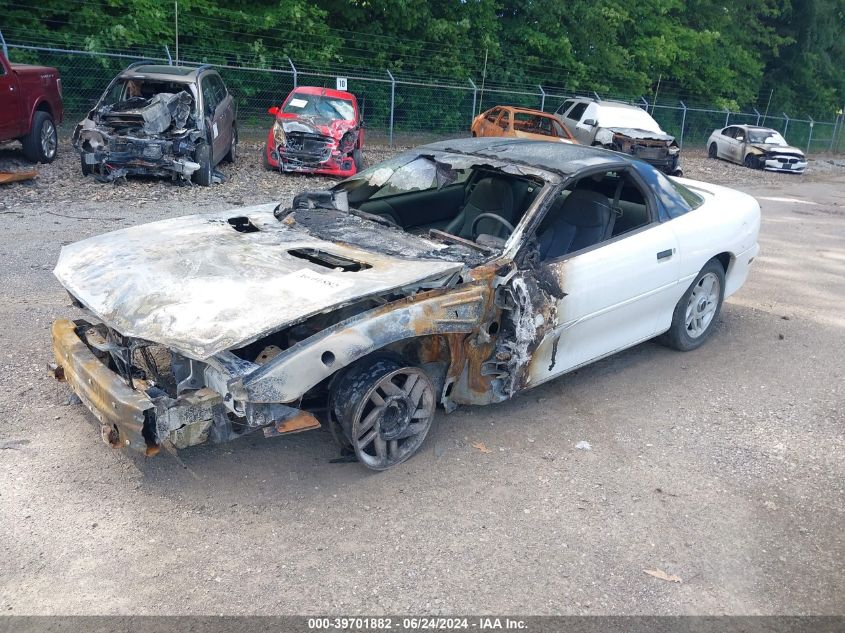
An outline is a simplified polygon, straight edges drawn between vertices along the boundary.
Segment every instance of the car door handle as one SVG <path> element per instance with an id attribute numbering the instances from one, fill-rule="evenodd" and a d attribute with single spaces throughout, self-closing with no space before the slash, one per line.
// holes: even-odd
<path id="1" fill-rule="evenodd" d="M 673 255 L 675 249 L 668 249 L 657 253 L 656 256 L 658 262 L 664 261 L 670 259 Z"/>

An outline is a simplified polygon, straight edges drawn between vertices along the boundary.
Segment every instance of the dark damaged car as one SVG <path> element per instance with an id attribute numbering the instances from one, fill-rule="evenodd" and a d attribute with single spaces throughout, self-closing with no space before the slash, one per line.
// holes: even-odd
<path id="1" fill-rule="evenodd" d="M 96 105 L 76 128 L 71 141 L 81 156 L 81 168 L 84 175 L 94 174 L 104 182 L 131 175 L 169 176 L 175 180 L 192 181 L 200 185 L 208 185 L 221 176 L 215 172 L 215 166 L 223 160 L 234 161 L 237 142 L 236 104 L 219 74 L 209 66 L 192 67 L 156 65 L 140 62 L 131 65 L 111 82 Z"/>
<path id="2" fill-rule="evenodd" d="M 602 149 L 544 141 L 481 138 L 446 141 L 413 149 L 324 191 L 300 193 L 291 204 L 270 204 L 205 215 L 192 215 L 119 230 L 63 247 L 54 273 L 83 314 L 53 322 L 55 376 L 66 380 L 98 420 L 106 443 L 152 455 L 161 449 L 231 439 L 259 429 L 268 437 L 328 426 L 367 468 L 385 469 L 401 462 L 420 449 L 440 404 L 448 412 L 459 406 L 497 403 L 597 359 L 656 336 L 681 351 L 699 347 L 713 331 L 723 299 L 740 289 L 758 250 L 759 206 L 752 197 L 723 187 L 667 177 L 644 162 Z"/>
<path id="3" fill-rule="evenodd" d="M 674 137 L 666 133 L 646 110 L 636 106 L 616 101 L 596 100 L 585 98 L 577 98 L 564 101 L 556 111 L 556 115 L 571 131 L 579 143 L 602 147 L 634 156 L 651 164 L 667 174 L 681 175 L 679 160 L 680 150 Z"/>
<path id="4" fill-rule="evenodd" d="M 345 177 L 351 176 L 363 169 L 364 126 L 356 97 L 348 92 L 316 87 L 303 86 L 294 89 L 284 101 L 281 107 L 272 107 L 267 111 L 276 118 L 268 134 L 263 157 L 265 168 L 287 172 L 300 172 Z"/>

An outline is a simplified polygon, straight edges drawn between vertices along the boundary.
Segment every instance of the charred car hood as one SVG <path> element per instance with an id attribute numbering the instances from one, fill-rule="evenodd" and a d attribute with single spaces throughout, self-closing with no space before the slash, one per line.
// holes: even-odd
<path id="1" fill-rule="evenodd" d="M 605 128 L 618 135 L 619 134 L 634 139 L 661 140 L 669 142 L 673 141 L 674 137 L 668 134 L 645 130 L 637 128 L 617 127 L 611 127 L 609 128 Z"/>
<path id="2" fill-rule="evenodd" d="M 772 144 L 754 143 L 750 146 L 763 152 L 783 154 L 793 154 L 797 156 L 804 156 L 804 152 L 797 147 Z"/>
<path id="3" fill-rule="evenodd" d="M 289 216 L 280 221 L 273 214 L 274 204 L 213 214 L 193 215 L 127 228 L 64 246 L 53 274 L 80 303 L 121 334 L 165 345 L 199 361 L 230 348 L 240 347 L 285 326 L 339 306 L 462 269 L 462 261 L 438 256 L 449 247 L 354 217 L 357 228 L 344 227 L 351 237 L 343 243 L 318 238 Z M 413 252 L 404 256 L 389 248 L 380 250 L 349 245 L 356 238 L 362 243 L 409 244 Z M 346 269 L 332 258 L 357 264 Z M 434 254 L 429 258 L 419 258 L 420 251 Z"/>
<path id="4" fill-rule="evenodd" d="M 293 132 L 298 132 L 328 136 L 338 140 L 347 132 L 357 128 L 357 123 L 354 121 L 342 119 L 333 120 L 317 117 L 284 115 L 276 119 L 286 134 Z"/>

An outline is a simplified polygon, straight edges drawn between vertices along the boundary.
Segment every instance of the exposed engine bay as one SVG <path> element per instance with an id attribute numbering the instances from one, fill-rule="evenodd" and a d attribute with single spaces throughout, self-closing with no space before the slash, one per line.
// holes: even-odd
<path id="1" fill-rule="evenodd" d="M 84 173 L 94 173 L 100 181 L 107 182 L 130 175 L 170 175 L 175 179 L 189 180 L 191 176 L 201 165 L 194 160 L 195 143 L 204 136 L 201 130 L 202 120 L 196 110 L 196 99 L 189 84 L 130 79 L 119 81 L 110 88 L 98 104 L 77 127 L 72 138 L 74 147 L 80 152 Z"/>

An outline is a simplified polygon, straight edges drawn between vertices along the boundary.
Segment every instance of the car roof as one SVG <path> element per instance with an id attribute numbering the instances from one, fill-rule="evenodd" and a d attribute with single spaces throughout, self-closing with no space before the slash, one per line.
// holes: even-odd
<path id="1" fill-rule="evenodd" d="M 353 94 L 349 92 L 336 90 L 322 87 L 308 86 L 300 86 L 293 89 L 291 93 L 296 93 L 312 95 L 323 95 L 332 98 L 337 98 L 351 100 L 355 98 Z"/>
<path id="2" fill-rule="evenodd" d="M 569 176 L 589 167 L 600 167 L 609 169 L 622 168 L 639 161 L 621 154 L 600 148 L 564 143 L 504 137 L 457 138 L 425 145 L 418 149 L 429 149 L 435 151 L 465 154 L 479 157 L 495 158 L 502 161 L 531 166 L 537 169 L 550 171 Z"/>
<path id="3" fill-rule="evenodd" d="M 132 67 L 125 70 L 120 74 L 124 77 L 132 77 L 141 75 L 155 79 L 162 79 L 191 81 L 195 81 L 200 72 L 209 70 L 207 66 L 175 66 L 151 64 L 145 64 Z"/>
<path id="4" fill-rule="evenodd" d="M 539 110 L 528 108 L 516 106 L 504 105 L 498 105 L 500 106 L 495 106 L 487 110 L 487 112 L 496 108 L 505 109 L 514 112 L 520 112 L 543 116 L 551 118 L 556 118 L 553 113 L 550 113 Z"/>
<path id="5" fill-rule="evenodd" d="M 726 127 L 738 127 L 749 131 L 772 132 L 778 132 L 774 128 L 770 128 L 756 125 L 742 124 L 733 124 Z"/>

